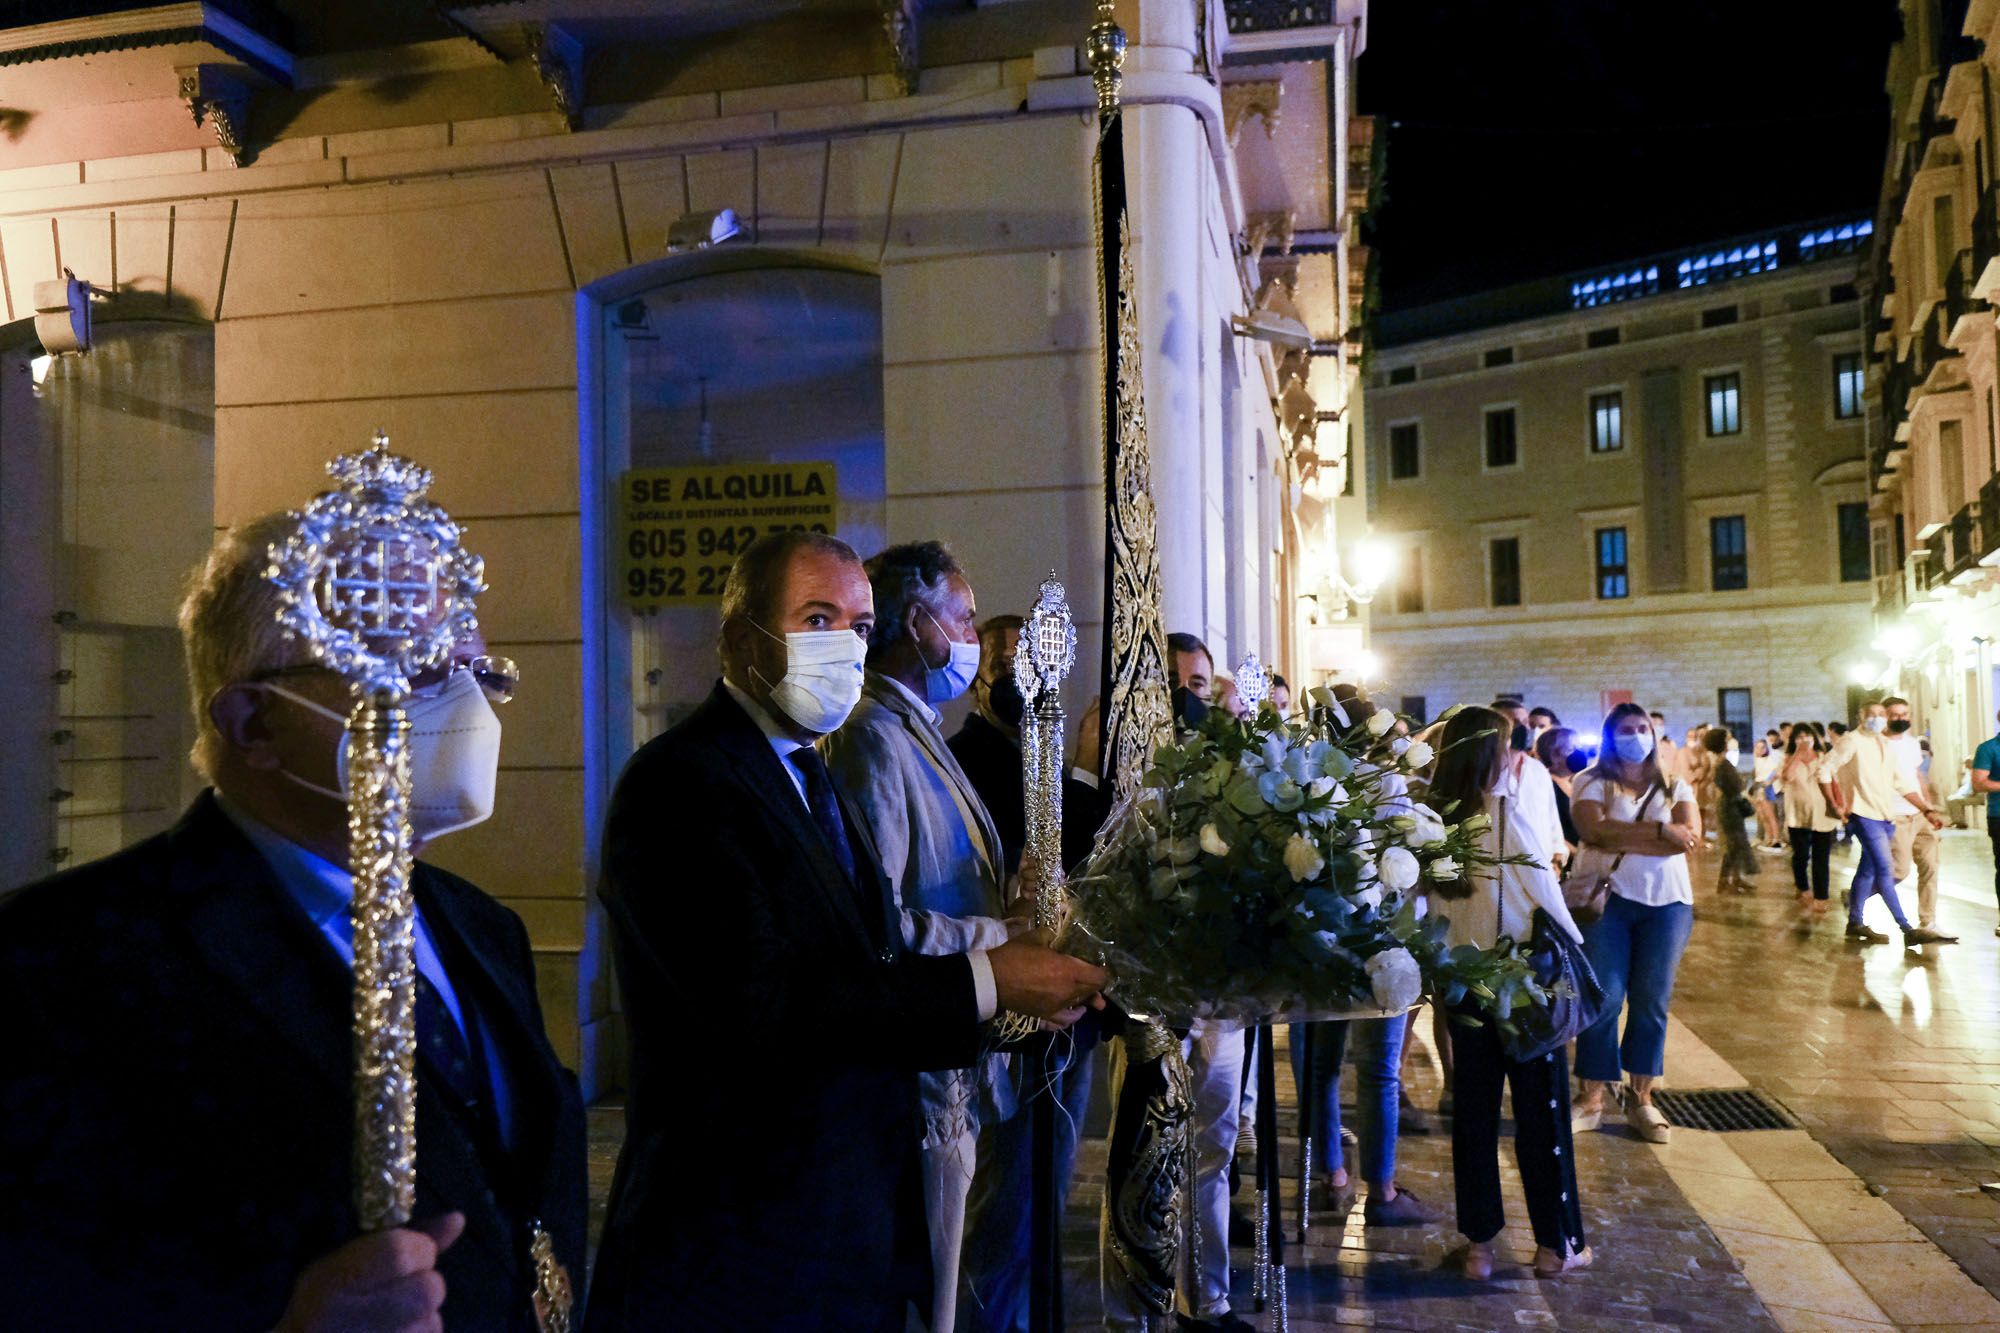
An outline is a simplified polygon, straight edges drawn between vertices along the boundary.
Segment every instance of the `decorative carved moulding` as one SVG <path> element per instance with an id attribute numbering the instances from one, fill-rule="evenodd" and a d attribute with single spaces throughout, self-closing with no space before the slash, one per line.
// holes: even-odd
<path id="1" fill-rule="evenodd" d="M 558 25 L 552 24 L 531 29 L 532 57 L 537 74 L 548 93 L 553 107 L 562 118 L 567 129 L 574 131 L 580 127 L 585 99 L 585 65 L 587 53 L 584 44 Z"/>
<path id="2" fill-rule="evenodd" d="M 1281 80 L 1271 79 L 1224 83 L 1221 90 L 1226 134 L 1232 147 L 1238 144 L 1243 126 L 1247 119 L 1254 116 L 1263 119 L 1266 138 L 1274 136 L 1279 123 L 1283 84 Z"/>
<path id="3" fill-rule="evenodd" d="M 1244 237 L 1244 254 L 1254 262 L 1262 262 L 1266 248 L 1275 245 L 1280 255 L 1290 255 L 1295 239 L 1295 210 L 1280 210 L 1253 214 L 1247 219 Z"/>
<path id="4" fill-rule="evenodd" d="M 919 66 L 919 14 L 922 0 L 881 0 L 882 24 L 893 66 L 893 73 L 903 94 L 907 96 L 915 93 L 918 84 Z"/>
<path id="5" fill-rule="evenodd" d="M 218 145 L 236 165 L 242 165 L 254 154 L 247 148 L 250 101 L 250 90 L 246 83 L 225 66 L 202 64 L 177 70 L 180 99 L 187 107 L 195 124 L 208 129 Z"/>

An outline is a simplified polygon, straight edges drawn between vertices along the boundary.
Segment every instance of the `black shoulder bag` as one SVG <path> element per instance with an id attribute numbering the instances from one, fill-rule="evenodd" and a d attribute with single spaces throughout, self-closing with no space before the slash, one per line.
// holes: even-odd
<path id="1" fill-rule="evenodd" d="M 1596 1021 L 1603 1008 L 1604 992 L 1581 946 L 1538 905 L 1533 907 L 1530 932 L 1523 949 L 1534 982 L 1546 993 L 1547 1003 L 1510 1014 L 1515 1031 L 1501 1036 L 1509 1059 L 1522 1064 L 1543 1058 L 1561 1048 Z M 1496 866 L 1496 939 L 1501 937 L 1507 881 L 1507 865 Z M 1499 855 L 1505 856 L 1509 824 L 1507 798 L 1501 797 Z"/>

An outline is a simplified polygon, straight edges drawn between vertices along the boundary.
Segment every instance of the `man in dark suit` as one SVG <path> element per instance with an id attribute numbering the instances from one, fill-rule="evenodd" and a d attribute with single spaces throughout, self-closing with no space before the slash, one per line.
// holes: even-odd
<path id="1" fill-rule="evenodd" d="M 223 535 L 193 585 L 180 615 L 200 733 L 195 759 L 212 783 L 171 831 L 0 900 L 0 1223 L 0 1324 L 29 1330 L 405 1331 L 535 1331 L 533 1229 L 543 1227 L 566 1269 L 581 1278 L 586 1218 L 582 1112 L 573 1076 L 559 1064 L 544 1035 L 527 936 L 518 917 L 465 881 L 419 862 L 414 879 L 418 924 L 417 1220 L 409 1227 L 360 1237 L 352 1198 L 351 879 L 337 756 L 347 688 L 280 636 L 263 568 L 282 515 Z M 499 729 L 487 697 L 508 687 L 476 641 L 416 690 L 411 706 L 416 782 L 412 817 L 421 838 L 479 820 L 490 808 Z"/>
<path id="2" fill-rule="evenodd" d="M 630 1027 L 632 1071 L 626 1130 L 594 1285 L 591 1332 L 665 1328 L 900 1333 L 911 1305 L 929 1311 L 930 1270 L 918 1151 L 922 1137 L 915 1073 L 974 1064 L 985 1021 L 999 1008 L 1071 1022 L 1106 980 L 1103 971 L 1023 937 L 982 952 L 929 956 L 905 952 L 895 900 L 862 820 L 842 799 L 812 743 L 839 726 L 860 696 L 873 599 L 864 566 L 844 542 L 798 531 L 765 538 L 738 557 L 722 596 L 722 681 L 696 714 L 640 749 L 620 779 L 608 817 L 603 886 Z"/>

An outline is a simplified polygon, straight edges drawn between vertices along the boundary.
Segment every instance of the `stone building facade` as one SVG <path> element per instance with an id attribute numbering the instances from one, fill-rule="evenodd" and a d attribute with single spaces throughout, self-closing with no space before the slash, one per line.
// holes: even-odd
<path id="1" fill-rule="evenodd" d="M 945 537 L 970 567 L 984 613 L 1023 609 L 1051 568 L 1067 583 L 1083 639 L 1069 715 L 1089 701 L 1102 617 L 1101 344 L 1092 211 L 1093 91 L 1079 52 L 1091 7 L 1045 0 L 943 7 L 906 3 L 474 3 L 386 8 L 277 2 L 162 8 L 96 5 L 94 15 L 0 31 L 10 118 L 0 168 L 0 627 L 15 659 L 0 712 L 2 889 L 164 828 L 195 787 L 172 623 L 177 581 L 217 527 L 300 502 L 326 485 L 323 463 L 381 430 L 431 469 L 493 586 L 480 611 L 489 643 L 522 663 L 525 687 L 509 709 L 496 818 L 435 850 L 526 918 L 555 1044 L 594 1092 L 618 1083 L 618 1005 L 592 889 L 599 817 L 624 757 L 705 695 L 714 677 L 714 598 L 646 599 L 620 512 L 620 479 L 632 468 L 831 468 L 839 530 L 867 553 L 891 541 Z M 1364 0 L 1282 5 L 1216 0 L 1124 0 L 1127 170 L 1168 622 L 1207 636 L 1224 664 L 1252 650 L 1296 673 L 1312 666 L 1302 561 L 1328 566 L 1347 430 L 1361 280 L 1348 246 L 1367 194 L 1349 181 L 1354 62 L 1365 42 Z M 67 271 L 97 288 L 95 351 L 51 361 L 33 338 L 36 287 Z M 711 581 L 737 540 L 724 527 L 683 574 Z M 676 224 L 718 244 L 670 252 Z"/>
<path id="2" fill-rule="evenodd" d="M 1748 732 L 1797 717 L 1842 717 L 1853 654 L 1866 649 L 1869 585 L 1856 250 L 1866 245 L 1866 222 L 1776 232 L 1388 316 L 1379 324 L 1383 347 L 1369 368 L 1369 510 L 1376 537 L 1396 548 L 1396 577 L 1370 610 L 1381 675 L 1419 712 L 1511 694 L 1553 708 L 1565 723 L 1592 733 L 1610 704 L 1629 698 L 1666 714 L 1671 727 L 1727 722 Z"/>
<path id="3" fill-rule="evenodd" d="M 2000 635 L 2000 584 L 1991 571 L 2000 561 L 2000 408 L 1996 408 L 1995 301 L 2000 290 L 2000 200 L 1995 194 L 1993 151 L 2000 138 L 2000 104 L 1992 85 L 2000 70 L 2000 7 L 1989 0 L 1904 0 L 1901 38 L 1892 49 L 1886 75 L 1893 121 L 1876 220 L 1876 242 L 1864 280 L 1868 305 L 1870 416 L 1868 464 L 1877 530 L 1875 609 L 1877 634 L 1865 677 L 1871 690 L 1900 692 L 1912 700 L 1920 726 L 1929 732 L 1947 791 L 1978 742 L 1995 733 L 1995 638 Z"/>

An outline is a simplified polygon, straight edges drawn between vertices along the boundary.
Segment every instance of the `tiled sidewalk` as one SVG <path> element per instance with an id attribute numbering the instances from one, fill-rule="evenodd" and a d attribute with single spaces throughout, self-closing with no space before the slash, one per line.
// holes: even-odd
<path id="1" fill-rule="evenodd" d="M 1785 1102 L 1818 1144 L 1990 1292 L 2000 1295 L 2000 1194 L 1980 1187 L 2000 1180 L 2000 940 L 1995 939 L 1990 855 L 1983 834 L 1947 833 L 1939 922 L 1963 942 L 1906 951 L 1893 944 L 1861 947 L 1843 942 L 1836 912 L 1815 929 L 1805 928 L 1793 903 L 1787 869 L 1774 857 L 1766 861 L 1761 893 L 1748 898 L 1717 900 L 1699 880 L 1696 927 L 1677 990 L 1675 1012 L 1701 1038 L 1744 1074 L 1748 1082 Z M 1851 852 L 1836 858 L 1835 894 L 1852 874 Z M 1870 923 L 1895 934 L 1883 908 L 1874 903 Z M 1915 915 L 1914 890 L 1904 892 L 1904 910 Z"/>

